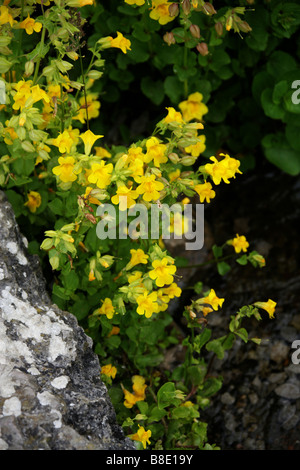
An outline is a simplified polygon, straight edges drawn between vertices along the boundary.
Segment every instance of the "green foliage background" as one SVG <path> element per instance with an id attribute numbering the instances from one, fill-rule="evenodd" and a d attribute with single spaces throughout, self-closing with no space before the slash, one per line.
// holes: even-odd
<path id="1" fill-rule="evenodd" d="M 236 1 L 225 0 L 214 5 L 218 13 L 208 16 L 201 12 L 193 12 L 191 21 L 200 27 L 202 41 L 207 42 L 209 54 L 203 57 L 196 49 L 197 39 L 190 39 L 184 48 L 184 27 L 177 18 L 163 26 L 149 17 L 147 5 L 137 8 L 116 0 L 109 0 L 97 5 L 90 26 L 93 30 L 86 41 L 91 45 L 102 36 L 111 34 L 111 30 L 122 32 L 132 43 L 131 51 L 117 56 L 113 50 L 106 53 L 106 69 L 103 79 L 93 88 L 99 92 L 102 105 L 102 116 L 98 122 L 108 139 L 115 143 L 127 143 L 146 134 L 163 115 L 165 106 L 175 106 L 186 97 L 187 93 L 201 92 L 210 112 L 204 117 L 207 149 L 203 155 L 209 157 L 222 148 L 240 158 L 243 170 L 254 167 L 263 156 L 285 172 L 295 175 L 300 173 L 300 146 L 298 136 L 300 125 L 300 105 L 292 104 L 292 82 L 300 78 L 299 60 L 300 56 L 300 5 L 296 2 L 289 2 L 277 0 L 255 2 L 251 6 L 244 0 Z M 231 8 L 245 5 L 246 11 L 242 18 L 253 28 L 250 32 L 240 34 L 223 29 L 222 37 L 215 32 L 214 24 Z M 176 44 L 169 45 L 162 39 L 166 31 L 172 31 L 176 36 Z M 110 55 L 116 60 L 109 60 Z"/>

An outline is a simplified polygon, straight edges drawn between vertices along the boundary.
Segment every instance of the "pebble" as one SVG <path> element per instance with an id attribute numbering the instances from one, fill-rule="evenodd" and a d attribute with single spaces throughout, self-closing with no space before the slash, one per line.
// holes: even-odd
<path id="1" fill-rule="evenodd" d="M 230 405 L 234 403 L 235 401 L 235 397 L 234 397 L 227 392 L 226 392 L 220 396 L 222 397 L 220 398 L 222 403 L 228 405 Z"/>
<path id="2" fill-rule="evenodd" d="M 275 387 L 275 392 L 278 396 L 289 399 L 296 399 L 300 398 L 300 386 L 298 385 L 293 384 L 289 383 L 284 383 L 286 384 L 279 385 L 276 389 Z"/>
<path id="3" fill-rule="evenodd" d="M 274 384 L 279 384 L 284 382 L 287 376 L 285 372 L 282 372 L 278 373 L 272 373 L 268 378 L 269 382 L 273 383 Z"/>
<path id="4" fill-rule="evenodd" d="M 280 341 L 276 341 L 272 346 L 270 350 L 270 359 L 276 362 L 276 363 L 280 363 L 284 361 L 288 356 L 290 351 L 290 349 L 284 342 Z"/>

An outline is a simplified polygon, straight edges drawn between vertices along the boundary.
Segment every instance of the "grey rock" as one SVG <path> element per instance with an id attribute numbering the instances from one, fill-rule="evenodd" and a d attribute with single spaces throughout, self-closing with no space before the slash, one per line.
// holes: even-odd
<path id="1" fill-rule="evenodd" d="M 133 442 L 124 436 L 122 428 L 117 424 L 116 416 L 105 385 L 101 379 L 99 361 L 92 348 L 92 341 L 78 324 L 76 318 L 70 313 L 62 311 L 52 303 L 48 295 L 38 261 L 35 257 L 29 256 L 26 251 L 26 240 L 20 233 L 11 207 L 4 194 L 0 191 L 0 450 L 135 450 Z"/>
<path id="2" fill-rule="evenodd" d="M 276 389 L 275 387 L 275 392 L 278 396 L 289 399 L 296 399 L 300 398 L 300 384 L 286 383 L 281 385 L 279 385 Z"/>
<path id="3" fill-rule="evenodd" d="M 223 404 L 230 405 L 234 403 L 235 401 L 235 397 L 234 397 L 227 392 L 225 392 L 225 393 L 221 395 L 221 401 Z"/>

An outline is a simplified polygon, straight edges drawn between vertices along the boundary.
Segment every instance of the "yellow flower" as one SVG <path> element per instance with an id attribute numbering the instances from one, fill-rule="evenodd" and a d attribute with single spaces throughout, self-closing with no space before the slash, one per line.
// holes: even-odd
<path id="1" fill-rule="evenodd" d="M 101 367 L 101 374 L 103 374 L 114 379 L 116 375 L 117 371 L 116 367 L 112 366 L 112 364 L 108 364 Z"/>
<path id="2" fill-rule="evenodd" d="M 90 283 L 91 282 L 94 281 L 96 278 L 94 274 L 94 270 L 92 268 L 89 273 L 88 279 Z"/>
<path id="3" fill-rule="evenodd" d="M 33 213 L 35 213 L 37 208 L 40 207 L 41 203 L 41 197 L 39 193 L 35 191 L 30 191 L 27 196 L 28 198 L 28 200 L 24 205 L 28 207 L 29 210 Z"/>
<path id="4" fill-rule="evenodd" d="M 128 188 L 124 185 L 120 186 L 117 190 L 117 194 L 113 196 L 112 196 L 111 200 L 115 205 L 119 204 L 119 207 L 120 211 L 125 211 L 126 209 L 131 207 L 135 205 L 135 200 L 138 196 L 138 195 L 132 188 Z"/>
<path id="5" fill-rule="evenodd" d="M 119 48 L 123 51 L 122 52 L 126 54 L 127 52 L 127 50 L 131 50 L 131 42 L 123 36 L 123 34 L 117 31 L 117 37 L 115 38 L 109 38 L 110 40 L 110 47 Z"/>
<path id="6" fill-rule="evenodd" d="M 171 285 L 165 288 L 163 288 L 163 293 L 169 297 L 171 299 L 173 299 L 175 297 L 180 297 L 180 296 L 182 292 L 181 288 L 175 283 L 172 283 Z"/>
<path id="7" fill-rule="evenodd" d="M 144 4 L 145 2 L 145 0 L 124 0 L 125 2 L 126 3 L 130 5 L 135 5 L 140 6 Z"/>
<path id="8" fill-rule="evenodd" d="M 128 148 L 128 152 L 127 157 L 126 164 L 131 172 L 131 176 L 133 177 L 136 182 L 140 182 L 140 177 L 144 175 L 144 160 L 145 156 L 143 152 L 141 147 L 133 147 L 129 149 Z"/>
<path id="9" fill-rule="evenodd" d="M 141 184 L 136 188 L 137 193 L 139 194 L 143 194 L 143 199 L 148 202 L 158 200 L 160 196 L 159 191 L 161 191 L 164 187 L 163 183 L 155 180 L 155 175 L 151 174 L 153 175 L 147 176 L 142 176 L 140 180 Z"/>
<path id="10" fill-rule="evenodd" d="M 124 406 L 127 408 L 132 408 L 135 403 L 139 401 L 143 401 L 145 398 L 145 390 L 147 386 L 146 384 L 145 386 L 145 380 L 142 376 L 136 375 L 132 377 L 133 387 L 134 392 L 132 393 L 127 390 L 122 386 L 123 392 L 125 396 Z"/>
<path id="11" fill-rule="evenodd" d="M 75 8 L 78 8 L 83 7 L 89 5 L 93 5 L 93 0 L 69 0 L 66 2 L 68 6 Z"/>
<path id="12" fill-rule="evenodd" d="M 31 86 L 31 81 L 26 82 L 23 80 L 21 80 L 13 86 L 16 90 L 17 92 L 13 95 L 14 103 L 12 107 L 14 110 L 23 109 L 27 100 L 30 96 L 31 95 L 31 91 L 30 84 Z"/>
<path id="13" fill-rule="evenodd" d="M 106 165 L 104 161 L 102 159 L 100 163 L 98 163 L 92 164 L 91 172 L 88 177 L 88 181 L 91 183 L 96 184 L 98 188 L 104 189 L 105 188 L 110 184 L 111 178 L 111 174 L 113 170 L 113 165 L 110 163 Z"/>
<path id="14" fill-rule="evenodd" d="M 110 337 L 114 335 L 118 335 L 120 331 L 120 328 L 116 326 L 113 326 L 112 329 L 108 335 L 108 337 Z"/>
<path id="15" fill-rule="evenodd" d="M 216 194 L 212 187 L 211 183 L 207 182 L 205 182 L 202 184 L 195 185 L 193 189 L 196 191 L 200 198 L 200 202 L 203 203 L 205 199 L 206 201 L 206 202 L 210 203 L 210 199 L 214 198 Z"/>
<path id="16" fill-rule="evenodd" d="M 87 131 L 80 135 L 80 137 L 84 143 L 85 150 L 85 154 L 88 155 L 89 155 L 92 148 L 92 147 L 97 140 L 103 137 L 103 135 L 95 135 L 92 131 L 88 130 Z"/>
<path id="17" fill-rule="evenodd" d="M 99 190 L 94 190 L 93 188 L 88 186 L 86 189 L 85 193 L 83 197 L 89 201 L 89 203 L 99 205 L 101 205 L 101 203 L 94 195 L 96 196 Z"/>
<path id="18" fill-rule="evenodd" d="M 241 251 L 246 252 L 249 246 L 249 244 L 245 236 L 240 236 L 237 234 L 236 233 L 236 237 L 228 242 L 228 244 L 232 245 L 234 248 L 236 253 L 240 253 Z"/>
<path id="19" fill-rule="evenodd" d="M 169 180 L 169 182 L 172 182 L 179 179 L 181 172 L 179 169 L 174 170 L 176 171 L 171 172 L 168 174 Z"/>
<path id="20" fill-rule="evenodd" d="M 111 153 L 107 151 L 104 147 L 94 147 L 95 152 L 96 156 L 100 158 L 100 159 L 105 158 L 109 158 L 111 157 Z"/>
<path id="21" fill-rule="evenodd" d="M 57 138 L 52 140 L 52 145 L 57 146 L 60 153 L 70 153 L 73 145 L 74 145 L 74 139 L 69 130 L 64 130 L 62 134 L 61 132 Z"/>
<path id="22" fill-rule="evenodd" d="M 152 0 L 152 11 L 151 11 L 149 16 L 153 19 L 158 21 L 161 25 L 164 25 L 174 20 L 175 17 L 171 17 L 169 13 L 169 6 L 172 5 L 165 0 Z"/>
<path id="23" fill-rule="evenodd" d="M 5 6 L 1 5 L 3 6 L 0 6 L 0 25 L 3 25 L 9 23 L 12 28 L 13 26 L 13 24 L 17 22 L 13 19 L 13 16 L 9 13 L 9 9 Z"/>
<path id="24" fill-rule="evenodd" d="M 196 144 L 185 147 L 185 151 L 190 154 L 194 157 L 198 157 L 199 155 L 205 151 L 206 147 L 205 142 L 206 138 L 205 135 L 200 135 L 202 136 L 198 136 L 199 141 Z"/>
<path id="25" fill-rule="evenodd" d="M 137 309 L 136 310 L 139 315 L 145 315 L 146 319 L 151 317 L 153 313 L 157 313 L 159 308 L 158 306 L 157 299 L 157 293 L 155 292 L 151 292 L 150 294 L 146 291 L 144 291 L 143 294 L 139 295 L 136 300 L 138 305 Z"/>
<path id="26" fill-rule="evenodd" d="M 145 399 L 145 391 L 147 387 L 144 377 L 143 377 L 139 375 L 136 375 L 132 377 L 133 386 L 132 387 L 135 395 L 142 398 L 143 399 Z"/>
<path id="27" fill-rule="evenodd" d="M 200 92 L 196 92 L 189 95 L 187 100 L 183 101 L 178 105 L 182 113 L 184 120 L 188 122 L 194 119 L 201 121 L 204 114 L 208 112 L 207 106 L 202 102 L 203 96 Z"/>
<path id="28" fill-rule="evenodd" d="M 132 273 L 128 276 L 128 283 L 131 284 L 136 281 L 139 280 L 140 280 L 140 284 L 142 285 L 141 279 L 142 277 L 142 272 L 138 271 L 136 271 Z"/>
<path id="29" fill-rule="evenodd" d="M 222 160 L 218 161 L 213 155 L 210 159 L 214 163 L 209 163 L 204 166 L 205 170 L 208 175 L 210 175 L 216 185 L 220 184 L 222 180 L 227 184 L 229 184 L 229 178 L 235 178 L 235 173 L 241 173 L 239 169 L 240 163 L 239 161 L 226 155 Z"/>
<path id="30" fill-rule="evenodd" d="M 28 17 L 20 23 L 19 22 L 19 26 L 21 29 L 25 29 L 26 33 L 30 35 L 33 34 L 34 31 L 39 33 L 42 28 L 42 24 L 40 22 L 36 22 L 32 17 L 31 19 L 29 14 L 28 13 Z"/>
<path id="31" fill-rule="evenodd" d="M 268 314 L 270 319 L 273 319 L 274 317 L 275 308 L 277 304 L 277 303 L 270 299 L 266 302 L 255 302 L 254 305 L 259 308 L 261 308 L 267 311 Z"/>
<path id="32" fill-rule="evenodd" d="M 168 260 L 166 257 L 161 260 L 155 260 L 152 262 L 152 266 L 154 269 L 149 272 L 149 275 L 151 279 L 156 281 L 156 285 L 159 287 L 163 287 L 164 285 L 168 285 L 173 283 L 174 278 L 173 277 L 176 271 L 176 266 L 172 265 L 168 265 Z"/>
<path id="33" fill-rule="evenodd" d="M 76 180 L 77 176 L 74 171 L 75 160 L 74 158 L 69 156 L 70 157 L 59 157 L 58 161 L 59 165 L 54 167 L 52 170 L 53 173 L 58 176 L 62 182 L 72 182 Z"/>
<path id="34" fill-rule="evenodd" d="M 14 140 L 18 138 L 18 136 L 13 127 L 5 127 L 7 128 L 3 128 L 3 132 L 4 142 L 8 145 L 12 145 Z M 7 122 L 4 124 L 8 125 L 9 121 L 5 121 Z"/>
<path id="35" fill-rule="evenodd" d="M 147 164 L 148 163 L 153 160 L 154 164 L 156 167 L 160 167 L 160 164 L 163 163 L 167 162 L 168 159 L 165 154 L 167 148 L 165 144 L 160 143 L 159 139 L 155 137 L 152 137 L 147 140 L 146 144 L 147 150 L 144 160 Z"/>
<path id="36" fill-rule="evenodd" d="M 127 270 L 139 264 L 147 264 L 149 256 L 150 255 L 145 254 L 143 250 L 141 249 L 136 249 L 138 250 L 132 249 L 130 251 L 131 256 L 131 260 L 130 261 L 127 265 L 126 268 Z"/>
<path id="37" fill-rule="evenodd" d="M 221 308 L 225 299 L 223 298 L 218 298 L 214 290 L 215 289 L 211 289 L 208 295 L 208 296 L 198 300 L 197 302 L 211 305 L 211 307 L 215 310 L 217 310 L 220 306 Z"/>
<path id="38" fill-rule="evenodd" d="M 177 111 L 172 107 L 168 107 L 166 108 L 168 111 L 168 115 L 163 119 L 164 123 L 169 123 L 174 122 L 183 123 L 183 119 L 182 114 L 178 111 Z"/>
<path id="39" fill-rule="evenodd" d="M 89 93 L 91 94 L 87 94 L 86 101 L 85 103 L 85 97 L 81 97 L 79 100 L 79 107 L 77 115 L 73 117 L 73 119 L 78 120 L 83 124 L 85 123 L 85 122 L 88 115 L 88 119 L 96 118 L 99 116 L 100 112 L 99 110 L 101 106 L 101 103 L 97 100 L 98 96 L 98 94 L 94 93 Z"/>
<path id="40" fill-rule="evenodd" d="M 170 233 L 174 233 L 178 236 L 180 236 L 188 231 L 189 227 L 189 219 L 178 212 L 175 212 L 177 213 L 171 215 L 170 225 L 168 229 Z"/>
<path id="41" fill-rule="evenodd" d="M 137 433 L 129 435 L 128 437 L 132 440 L 138 441 L 142 443 L 144 449 L 146 448 L 146 444 L 148 444 L 150 445 L 151 430 L 146 431 L 143 426 L 138 425 L 139 427 Z"/>
<path id="42" fill-rule="evenodd" d="M 112 319 L 115 312 L 116 314 L 119 312 L 116 312 L 114 307 L 110 298 L 105 298 L 105 300 L 101 302 L 103 302 L 101 307 L 97 310 L 97 314 L 105 314 L 108 319 Z"/>

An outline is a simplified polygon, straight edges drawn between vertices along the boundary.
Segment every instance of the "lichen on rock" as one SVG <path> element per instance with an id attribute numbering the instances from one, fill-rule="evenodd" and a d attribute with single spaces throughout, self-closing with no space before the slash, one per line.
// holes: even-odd
<path id="1" fill-rule="evenodd" d="M 26 250 L 26 240 L 20 233 L 12 209 L 3 192 L 0 192 L 0 450 L 135 450 L 134 444 L 124 436 L 122 429 L 117 423 L 115 413 L 105 386 L 100 377 L 101 368 L 97 357 L 93 352 L 92 341 L 78 324 L 76 318 L 70 313 L 61 311 L 56 305 L 52 304 L 45 287 L 45 283 L 37 258 L 29 255 Z"/>

